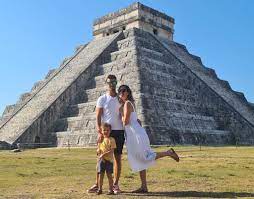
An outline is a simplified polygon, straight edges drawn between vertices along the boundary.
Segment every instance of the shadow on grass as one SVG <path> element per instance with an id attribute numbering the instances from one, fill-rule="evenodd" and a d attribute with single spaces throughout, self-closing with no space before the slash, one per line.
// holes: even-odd
<path id="1" fill-rule="evenodd" d="M 175 191 L 173 192 L 151 192 L 144 194 L 137 194 L 129 192 L 122 193 L 121 195 L 138 196 L 142 196 L 147 197 L 151 196 L 164 197 L 192 197 L 205 198 L 203 197 L 210 198 L 229 198 L 248 197 L 254 197 L 254 193 L 242 192 L 206 192 L 188 191 Z"/>

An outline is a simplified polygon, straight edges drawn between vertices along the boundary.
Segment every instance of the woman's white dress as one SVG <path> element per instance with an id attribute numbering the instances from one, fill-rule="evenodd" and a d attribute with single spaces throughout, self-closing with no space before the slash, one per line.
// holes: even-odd
<path id="1" fill-rule="evenodd" d="M 150 141 L 148 136 L 144 128 L 139 124 L 137 120 L 138 118 L 133 105 L 130 101 L 128 101 L 132 106 L 134 111 L 132 112 L 131 112 L 129 124 L 125 126 L 126 140 L 127 153 L 128 161 L 132 170 L 135 172 L 141 171 L 146 169 L 153 165 L 155 162 L 156 153 L 151 149 L 150 145 Z"/>

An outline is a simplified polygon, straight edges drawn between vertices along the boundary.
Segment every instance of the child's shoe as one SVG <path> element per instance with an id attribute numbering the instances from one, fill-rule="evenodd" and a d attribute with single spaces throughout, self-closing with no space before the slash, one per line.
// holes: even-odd
<path id="1" fill-rule="evenodd" d="M 121 191 L 118 185 L 113 185 L 113 190 L 114 194 L 118 194 L 122 192 Z"/>
<path id="2" fill-rule="evenodd" d="M 98 186 L 96 184 L 94 185 L 86 191 L 88 192 L 86 193 L 94 193 L 98 191 Z"/>

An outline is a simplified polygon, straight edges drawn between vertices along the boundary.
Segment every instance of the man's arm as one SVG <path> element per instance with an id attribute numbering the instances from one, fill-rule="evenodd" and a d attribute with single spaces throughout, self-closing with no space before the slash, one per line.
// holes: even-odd
<path id="1" fill-rule="evenodd" d="M 102 137 L 101 124 L 101 117 L 103 113 L 103 108 L 100 108 L 96 107 L 96 126 L 98 134 L 98 138 L 97 142 L 100 143 L 102 142 L 102 138 L 104 137 Z"/>

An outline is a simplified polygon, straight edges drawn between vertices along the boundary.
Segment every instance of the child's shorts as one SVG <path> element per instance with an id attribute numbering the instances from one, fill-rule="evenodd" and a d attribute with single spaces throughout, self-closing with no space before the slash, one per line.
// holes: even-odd
<path id="1" fill-rule="evenodd" d="M 105 160 L 102 160 L 102 159 L 98 161 L 97 166 L 97 172 L 100 173 L 104 173 L 106 171 L 107 173 L 111 173 L 112 175 L 113 171 L 113 163 L 109 161 Z"/>

